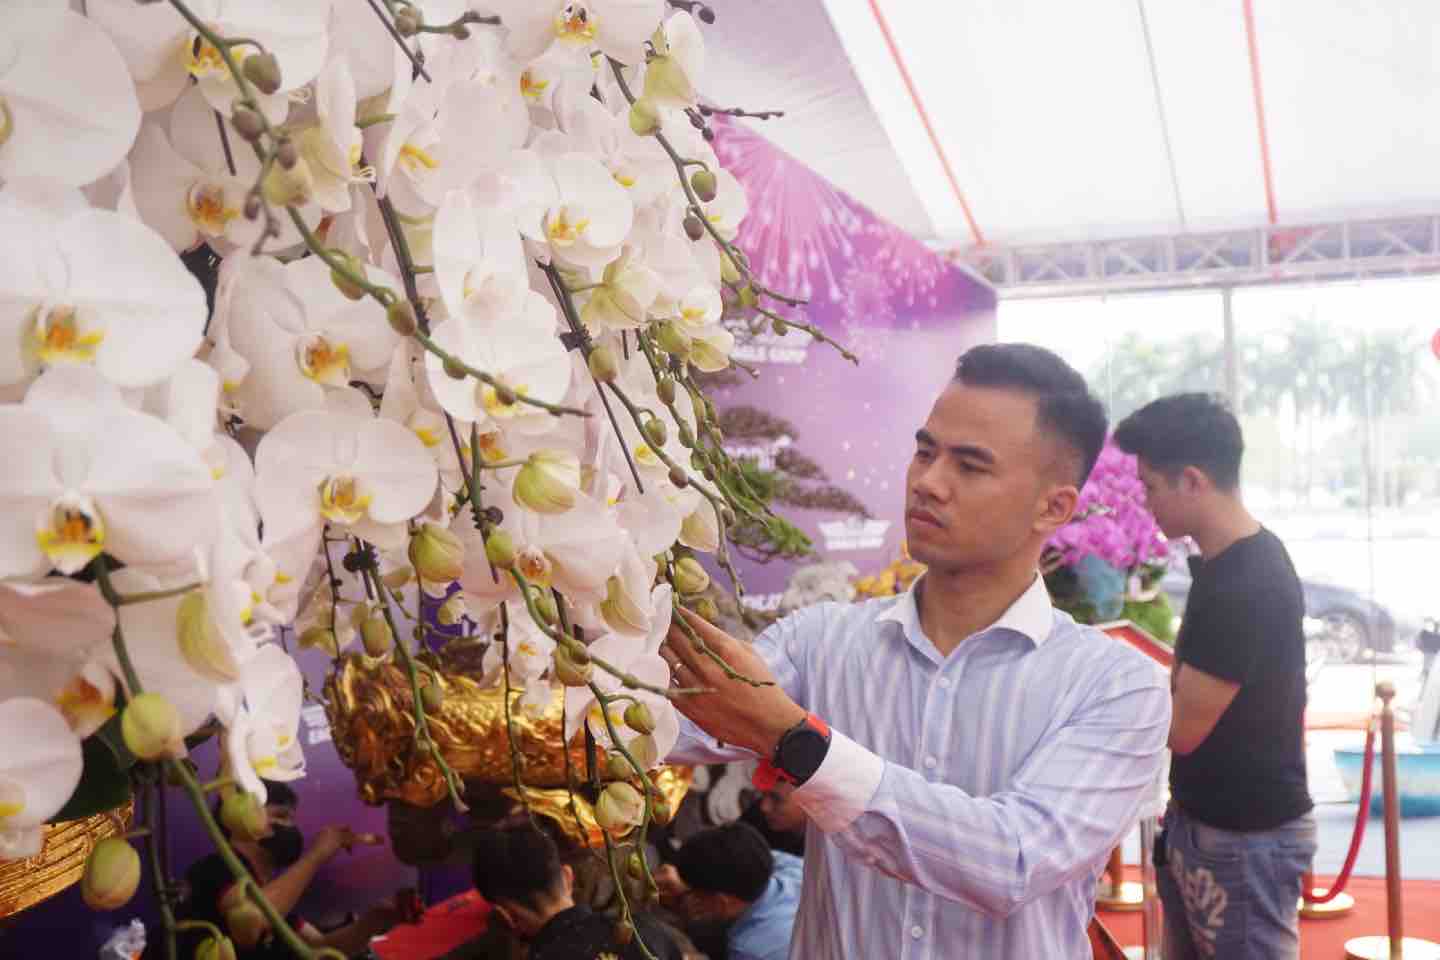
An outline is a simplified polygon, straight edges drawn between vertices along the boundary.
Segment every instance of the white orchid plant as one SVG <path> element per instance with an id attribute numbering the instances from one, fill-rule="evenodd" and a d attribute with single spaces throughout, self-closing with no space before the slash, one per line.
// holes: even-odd
<path id="1" fill-rule="evenodd" d="M 597 805 L 616 877 L 652 817 L 655 788 L 646 774 L 675 742 L 674 691 L 655 652 L 677 602 L 702 608 L 705 577 L 692 554 L 708 551 L 727 572 L 727 527 L 769 514 L 723 449 L 714 406 L 694 377 L 730 365 L 726 307 L 826 336 L 775 311 L 795 301 L 762 286 L 733 242 L 747 205 L 741 184 L 718 166 L 698 97 L 710 9 L 688 0 L 208 0 L 19 0 L 6 6 L 0 50 L 0 439 L 9 459 L 0 474 L 0 714 L 9 748 L 0 759 L 0 859 L 37 854 L 44 824 L 100 806 L 84 788 L 95 768 L 120 769 L 130 790 L 182 784 L 267 926 L 300 956 L 315 956 L 251 883 L 206 808 L 213 790 L 230 832 L 263 831 L 264 782 L 304 775 L 297 733 L 305 685 L 286 638 L 341 656 L 391 657 L 412 679 L 418 749 L 430 749 L 420 651 L 433 639 L 424 599 L 442 600 L 437 620 L 497 645 L 486 675 L 524 689 L 523 710 L 567 685 L 571 720 L 624 762 Z M 109 851 L 91 861 L 86 897 L 110 906 L 134 889 L 132 860 Z M 203 785 L 184 753 L 211 735 L 223 740 L 220 776 Z M 221 261 L 211 296 L 181 257 L 206 249 Z M 460 808 L 462 784 L 433 749 Z M 175 921 L 161 896 L 171 956 Z"/>

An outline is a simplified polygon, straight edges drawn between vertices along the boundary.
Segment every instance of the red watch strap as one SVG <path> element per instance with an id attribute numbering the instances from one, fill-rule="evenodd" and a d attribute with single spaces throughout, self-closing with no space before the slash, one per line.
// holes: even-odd
<path id="1" fill-rule="evenodd" d="M 794 779 L 777 765 L 773 757 L 761 760 L 752 777 L 752 785 L 758 790 L 764 792 L 774 789 L 778 782 L 795 783 Z M 795 727 L 808 726 L 828 739 L 831 735 L 831 729 L 825 721 L 814 713 L 807 713 L 806 717 Z M 777 742 L 777 753 L 779 747 Z"/>

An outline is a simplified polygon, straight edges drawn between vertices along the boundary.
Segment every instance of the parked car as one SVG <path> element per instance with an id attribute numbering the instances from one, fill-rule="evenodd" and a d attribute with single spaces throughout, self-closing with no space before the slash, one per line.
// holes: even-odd
<path id="1" fill-rule="evenodd" d="M 1391 653 L 1396 647 L 1397 626 L 1395 617 L 1384 607 L 1355 590 L 1326 582 L 1301 578 L 1307 617 L 1316 622 L 1307 626 L 1307 637 L 1313 654 L 1323 654 L 1327 662 L 1353 663 L 1367 653 Z M 1183 614 L 1191 583 L 1191 574 L 1183 559 L 1176 559 L 1160 583 L 1178 617 Z"/>

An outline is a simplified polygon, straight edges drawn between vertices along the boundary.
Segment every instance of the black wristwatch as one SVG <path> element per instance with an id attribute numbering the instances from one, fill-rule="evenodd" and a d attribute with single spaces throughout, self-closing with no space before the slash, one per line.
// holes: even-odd
<path id="1" fill-rule="evenodd" d="M 797 786 L 806 782 L 819 768 L 826 757 L 831 740 L 830 728 L 822 719 L 813 714 L 808 714 L 806 718 L 782 735 L 776 746 L 771 763 L 778 773 L 786 780 Z"/>

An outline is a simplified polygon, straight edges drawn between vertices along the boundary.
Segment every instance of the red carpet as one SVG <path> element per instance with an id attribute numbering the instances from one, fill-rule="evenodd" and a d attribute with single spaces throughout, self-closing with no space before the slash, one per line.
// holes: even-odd
<path id="1" fill-rule="evenodd" d="M 1345 960 L 1345 941 L 1358 937 L 1385 934 L 1386 906 L 1383 877 L 1353 877 L 1347 890 L 1356 900 L 1356 908 L 1346 916 L 1327 920 L 1301 920 L 1302 960 Z M 1440 942 L 1440 881 L 1405 881 L 1405 935 Z M 1142 930 L 1140 914 L 1102 911 L 1099 918 L 1123 946 L 1140 945 Z M 1317 878 L 1317 886 L 1327 887 L 1331 878 Z"/>

